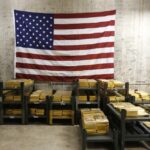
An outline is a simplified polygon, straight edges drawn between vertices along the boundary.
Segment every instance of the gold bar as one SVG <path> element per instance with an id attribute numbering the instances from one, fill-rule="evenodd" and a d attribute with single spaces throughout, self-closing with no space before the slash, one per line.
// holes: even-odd
<path id="1" fill-rule="evenodd" d="M 83 102 L 87 101 L 87 96 L 78 96 L 78 100 L 82 102 L 83 100 Z"/>
<path id="2" fill-rule="evenodd" d="M 88 79 L 88 83 L 89 87 L 94 88 L 98 87 L 97 86 L 97 81 L 93 79 Z"/>
<path id="3" fill-rule="evenodd" d="M 89 101 L 96 101 L 97 97 L 95 96 L 89 96 Z"/>
<path id="4" fill-rule="evenodd" d="M 78 80 L 79 86 L 79 87 L 83 87 L 84 89 L 84 87 L 88 88 L 89 87 L 88 80 L 86 79 L 80 79 Z"/>

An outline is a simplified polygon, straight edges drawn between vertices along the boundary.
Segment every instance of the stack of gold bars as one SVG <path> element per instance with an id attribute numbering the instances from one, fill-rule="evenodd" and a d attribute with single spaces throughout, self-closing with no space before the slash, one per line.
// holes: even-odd
<path id="1" fill-rule="evenodd" d="M 51 110 L 49 114 L 50 118 L 50 121 L 52 124 L 52 120 L 55 119 L 73 119 L 74 117 L 74 111 L 70 110 L 63 109 L 59 110 L 54 110 L 56 109 L 52 110 Z M 53 102 L 67 103 L 71 103 L 72 95 L 72 91 L 68 90 L 58 90 L 54 93 L 53 98 Z"/>
<path id="2" fill-rule="evenodd" d="M 10 92 L 6 94 L 4 98 L 4 101 L 9 102 L 17 102 L 21 101 L 21 95 L 17 95 L 12 92 Z"/>
<path id="3" fill-rule="evenodd" d="M 93 79 L 80 79 L 78 80 L 79 88 L 96 88 L 97 86 L 97 81 Z M 87 93 L 83 92 L 85 91 L 80 91 L 80 95 L 78 96 L 78 100 L 82 102 L 84 102 L 88 101 L 89 98 L 89 101 L 94 102 L 92 101 L 96 101 L 97 97 L 96 98 L 96 93 L 91 93 L 91 95 L 87 96 Z"/>
<path id="4" fill-rule="evenodd" d="M 93 79 L 79 79 L 78 81 L 80 89 L 81 88 L 96 88 L 97 86 L 97 81 Z"/>
<path id="5" fill-rule="evenodd" d="M 5 111 L 5 115 L 19 116 L 23 113 L 22 112 L 21 109 L 6 109 Z"/>
<path id="6" fill-rule="evenodd" d="M 24 84 L 24 87 L 30 86 L 34 84 L 34 81 L 30 79 L 13 79 L 15 80 L 10 80 L 6 81 L 5 86 L 7 88 L 13 89 L 16 88 L 20 88 L 21 82 L 25 83 Z"/>
<path id="7" fill-rule="evenodd" d="M 122 109 L 126 110 L 126 116 L 129 117 L 135 117 L 148 116 L 149 115 L 145 110 L 145 109 L 139 106 L 136 106 L 128 102 L 120 102 L 118 103 L 111 103 L 115 109 L 119 111 L 119 113 Z"/>
<path id="8" fill-rule="evenodd" d="M 60 101 L 65 102 L 71 102 L 72 95 L 72 91 L 68 90 L 57 90 L 53 96 L 53 101 L 56 102 L 62 102 Z"/>
<path id="9" fill-rule="evenodd" d="M 86 92 L 85 91 L 81 91 L 79 92 L 78 101 L 83 102 L 84 102 L 88 101 L 88 97 Z"/>
<path id="10" fill-rule="evenodd" d="M 41 102 L 46 101 L 46 97 L 48 96 L 52 96 L 52 92 L 53 93 L 51 89 L 47 90 L 39 90 L 32 92 L 32 94 L 30 96 L 30 102 Z M 43 116 L 45 113 L 45 109 L 37 108 L 30 108 L 30 111 L 31 115 Z"/>
<path id="11" fill-rule="evenodd" d="M 24 87 L 31 86 L 33 86 L 34 83 L 33 80 L 27 79 L 16 79 L 12 80 L 9 80 L 5 82 L 5 88 L 7 88 L 11 90 L 6 90 L 2 93 L 6 96 L 4 96 L 4 101 L 11 102 L 17 102 L 22 100 L 21 93 L 15 93 L 13 90 L 13 89 L 20 88 L 21 84 L 22 81 L 24 83 Z M 24 95 L 29 95 L 31 91 L 32 90 L 28 89 L 24 92 Z"/>
<path id="12" fill-rule="evenodd" d="M 50 124 L 53 124 L 53 119 L 60 119 L 58 120 L 62 119 L 60 120 L 65 119 L 71 119 L 72 123 L 74 122 L 74 111 L 72 110 L 52 110 L 49 112 L 49 116 Z"/>
<path id="13" fill-rule="evenodd" d="M 120 96 L 116 95 L 114 96 L 109 96 L 109 102 L 121 102 L 125 101 L 125 96 L 121 95 Z"/>
<path id="14" fill-rule="evenodd" d="M 44 116 L 45 112 L 45 110 L 44 109 L 34 108 L 30 108 L 30 111 L 31 115 Z"/>
<path id="15" fill-rule="evenodd" d="M 49 90 L 38 90 L 33 92 L 30 96 L 30 102 L 36 102 L 41 101 L 45 101 L 47 96 L 52 96 L 52 90 L 51 89 Z"/>
<path id="16" fill-rule="evenodd" d="M 96 101 L 97 100 L 96 93 L 95 94 L 89 95 L 89 101 L 92 102 Z"/>
<path id="17" fill-rule="evenodd" d="M 98 80 L 100 84 L 100 86 L 104 88 L 106 85 L 107 89 L 121 88 L 124 88 L 122 87 L 126 84 L 125 83 L 120 81 L 114 80 L 105 80 L 102 79 Z"/>
<path id="18" fill-rule="evenodd" d="M 114 80 L 98 80 L 100 85 L 100 87 L 105 88 L 106 88 L 107 91 L 108 89 L 110 90 L 106 92 L 108 93 L 108 98 L 109 102 L 121 102 L 125 101 L 125 97 L 121 92 L 117 91 L 113 91 L 113 89 L 120 88 L 124 89 L 123 88 L 125 84 L 125 83 L 120 81 Z"/>
<path id="19" fill-rule="evenodd" d="M 52 115 L 52 118 L 57 119 L 63 119 L 68 118 L 72 118 L 72 110 L 53 110 L 51 111 Z M 51 114 L 50 113 L 50 115 L 51 115 Z"/>
<path id="20" fill-rule="evenodd" d="M 133 90 L 130 89 L 129 92 L 130 95 L 135 97 L 135 99 L 137 102 L 144 101 L 150 101 L 150 94 L 146 92 L 143 91 Z"/>
<path id="21" fill-rule="evenodd" d="M 81 109 L 82 124 L 84 129 L 86 130 L 87 134 L 92 135 L 107 134 L 109 131 L 109 122 L 107 118 L 101 110 L 97 108 L 98 109 L 94 108 L 91 108 L 93 109 Z"/>
<path id="22" fill-rule="evenodd" d="M 83 102 L 87 102 L 89 100 L 91 102 L 93 102 L 97 100 L 96 93 L 92 92 L 94 93 L 91 92 L 88 93 L 90 94 L 91 93 L 91 95 L 86 95 L 88 94 L 86 92 L 82 91 L 80 91 L 80 95 L 78 97 L 78 101 Z"/>

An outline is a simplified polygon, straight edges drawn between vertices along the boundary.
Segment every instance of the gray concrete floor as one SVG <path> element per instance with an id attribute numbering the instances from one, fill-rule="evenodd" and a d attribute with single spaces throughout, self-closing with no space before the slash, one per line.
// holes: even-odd
<path id="1" fill-rule="evenodd" d="M 52 126 L 32 125 L 24 125 L 26 126 L 20 125 L 4 125 L 0 126 L 0 150 L 81 150 L 81 138 L 80 131 L 78 126 Z M 135 144 L 127 147 L 126 150 L 145 150 L 145 148 L 143 148 L 139 145 L 137 143 L 135 148 Z M 106 150 L 106 148 L 105 148 L 100 145 L 100 147 L 94 145 L 95 149 L 91 148 L 90 150 Z M 90 147 L 93 146 L 92 144 Z"/>

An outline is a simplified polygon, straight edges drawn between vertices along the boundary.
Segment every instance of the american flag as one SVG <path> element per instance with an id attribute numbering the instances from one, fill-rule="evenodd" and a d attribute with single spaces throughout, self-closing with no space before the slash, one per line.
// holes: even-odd
<path id="1" fill-rule="evenodd" d="M 15 74 L 16 78 L 30 78 L 36 80 L 64 81 L 70 81 L 81 78 L 92 79 L 110 79 L 114 78 L 114 44 L 115 22 L 115 16 L 116 12 L 115 10 L 102 12 L 90 13 L 57 14 L 52 14 L 29 12 L 14 10 L 15 22 L 16 39 L 15 60 Z"/>

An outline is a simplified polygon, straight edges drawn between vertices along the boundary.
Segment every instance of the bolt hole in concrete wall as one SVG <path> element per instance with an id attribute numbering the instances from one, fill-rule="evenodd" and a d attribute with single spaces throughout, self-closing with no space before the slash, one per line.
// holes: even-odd
<path id="1" fill-rule="evenodd" d="M 12 65 L 14 62 L 14 45 L 15 47 L 14 37 L 13 12 L 14 8 L 15 9 L 38 12 L 59 13 L 89 12 L 95 12 L 115 9 L 117 10 L 116 21 L 115 46 L 115 78 L 124 81 L 128 81 L 132 83 L 144 83 L 150 83 L 150 66 L 149 68 L 150 60 L 150 48 L 149 44 L 150 38 L 149 28 L 150 24 L 150 0 L 29 0 L 31 1 L 23 0 L 6 0 L 8 1 L 1 0 L 0 3 L 0 70 L 0 80 L 6 81 L 5 80 L 13 78 L 14 70 L 14 66 Z M 142 89 L 150 92 L 149 86 L 143 87 L 142 85 Z"/>

